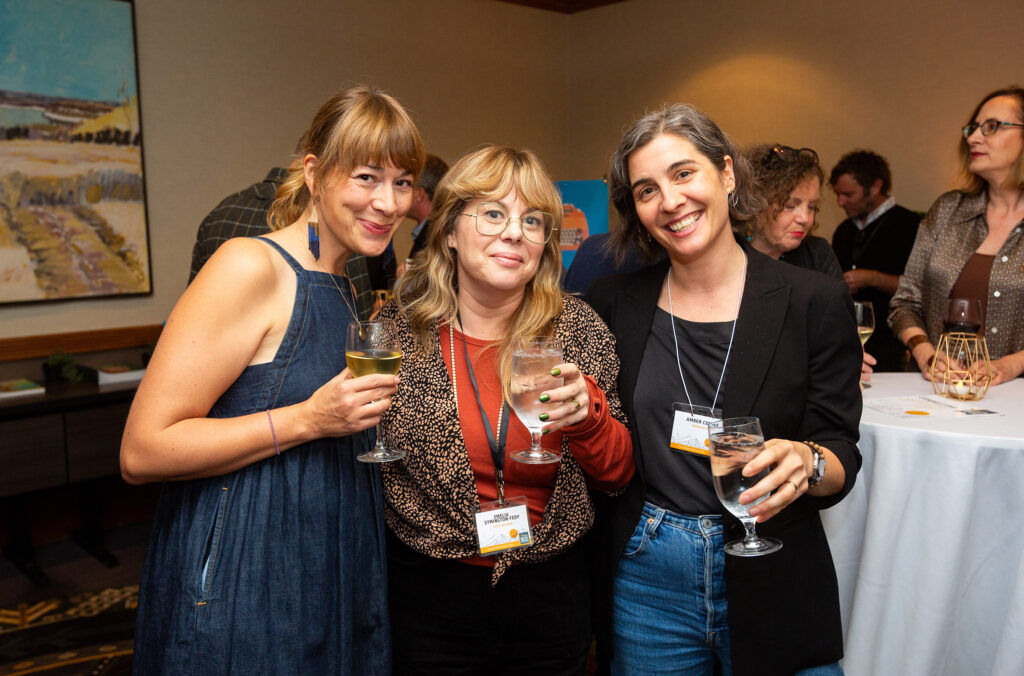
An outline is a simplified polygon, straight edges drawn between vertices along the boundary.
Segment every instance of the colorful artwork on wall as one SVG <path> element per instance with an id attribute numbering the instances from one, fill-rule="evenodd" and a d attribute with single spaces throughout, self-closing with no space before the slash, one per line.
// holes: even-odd
<path id="1" fill-rule="evenodd" d="M 152 293 L 132 3 L 121 0 L 0 0 L 0 304 Z"/>
<path id="2" fill-rule="evenodd" d="M 563 207 L 563 221 L 560 233 L 560 241 L 564 268 L 569 268 L 581 243 L 590 235 L 609 232 L 609 202 L 607 181 L 602 180 L 579 180 L 575 181 L 560 181 L 556 183 L 562 197 Z"/>

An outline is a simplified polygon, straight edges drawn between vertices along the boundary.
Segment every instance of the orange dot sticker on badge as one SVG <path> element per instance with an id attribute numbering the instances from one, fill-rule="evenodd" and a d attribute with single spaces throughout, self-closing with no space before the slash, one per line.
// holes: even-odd
<path id="1" fill-rule="evenodd" d="M 904 413 L 910 415 L 914 415 L 925 416 L 930 415 L 930 413 L 926 411 L 912 410 L 908 410 Z"/>
<path id="2" fill-rule="evenodd" d="M 511 529 L 508 535 L 512 538 L 517 538 L 519 534 L 517 530 L 518 529 Z"/>

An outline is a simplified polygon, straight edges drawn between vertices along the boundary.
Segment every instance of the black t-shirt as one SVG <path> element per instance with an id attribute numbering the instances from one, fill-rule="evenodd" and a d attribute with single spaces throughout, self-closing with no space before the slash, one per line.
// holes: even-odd
<path id="1" fill-rule="evenodd" d="M 714 491 L 708 457 L 670 448 L 670 442 L 674 415 L 673 402 L 688 403 L 679 372 L 670 321 L 674 319 L 679 349 L 679 360 L 693 406 L 711 406 L 721 376 L 734 322 L 697 323 L 675 318 L 659 308 L 656 313 L 641 361 L 634 397 L 635 412 L 640 448 L 634 450 L 641 455 L 646 479 L 646 500 L 676 513 L 693 515 L 722 513 L 723 508 Z M 721 407 L 726 383 L 723 383 L 716 406 Z"/>

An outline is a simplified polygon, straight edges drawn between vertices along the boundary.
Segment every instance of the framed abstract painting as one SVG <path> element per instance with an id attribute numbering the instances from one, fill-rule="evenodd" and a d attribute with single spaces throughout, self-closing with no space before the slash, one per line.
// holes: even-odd
<path id="1" fill-rule="evenodd" d="M 133 10 L 133 3 L 121 0 L 0 0 L 0 304 L 150 294 L 152 290 Z"/>

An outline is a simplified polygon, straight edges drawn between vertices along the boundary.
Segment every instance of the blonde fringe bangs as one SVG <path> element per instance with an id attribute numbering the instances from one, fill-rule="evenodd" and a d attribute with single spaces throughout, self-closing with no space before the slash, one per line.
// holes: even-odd
<path id="1" fill-rule="evenodd" d="M 356 166 L 367 163 L 382 167 L 388 165 L 408 170 L 416 177 L 422 170 L 427 154 L 416 126 L 405 110 L 393 97 L 373 88 L 361 86 L 337 94 L 322 105 L 299 144 L 299 159 L 310 153 L 318 158 L 314 180 L 324 185 L 336 173 L 346 173 Z M 297 220 L 307 208 L 311 197 L 305 182 L 303 167 L 298 163 L 289 168 L 287 176 L 278 189 L 268 217 L 272 229 L 278 230 Z"/>
<path id="2" fill-rule="evenodd" d="M 533 153 L 502 146 L 487 146 L 464 156 L 448 172 L 436 189 L 430 230 L 426 247 L 417 254 L 409 271 L 399 283 L 396 295 L 399 308 L 408 318 L 416 340 L 417 351 L 424 356 L 436 349 L 437 326 L 454 321 L 458 307 L 457 294 L 457 263 L 454 251 L 448 247 L 447 236 L 454 232 L 466 204 L 476 199 L 500 199 L 513 190 L 530 206 L 554 214 L 554 232 L 545 247 L 536 275 L 527 284 L 522 302 L 512 317 L 509 330 L 501 341 L 494 346 L 498 351 L 498 368 L 504 394 L 508 400 L 512 352 L 524 338 L 552 335 L 555 320 L 562 311 L 560 248 L 558 237 L 562 219 L 561 199 L 542 163 Z"/>

